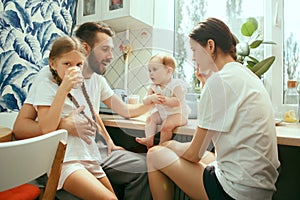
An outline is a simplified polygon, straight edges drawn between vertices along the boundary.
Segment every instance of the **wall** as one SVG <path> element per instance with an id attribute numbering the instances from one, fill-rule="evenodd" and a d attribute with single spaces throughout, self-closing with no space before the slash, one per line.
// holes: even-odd
<path id="1" fill-rule="evenodd" d="M 156 0 L 155 3 L 154 27 L 153 34 L 153 45 L 156 49 L 160 49 L 170 53 L 173 53 L 174 49 L 174 30 L 175 22 L 174 17 L 175 13 L 174 12 L 174 0 L 166 0 L 162 1 L 160 0 Z"/>
<path id="2" fill-rule="evenodd" d="M 133 94 L 139 94 L 142 98 L 146 93 L 146 88 L 149 83 L 149 77 L 148 73 L 147 64 L 153 52 L 152 37 L 152 28 L 147 28 L 143 29 L 129 30 L 128 29 L 130 45 L 132 49 L 129 54 L 128 67 L 128 71 L 125 75 L 125 64 L 120 47 L 126 40 L 126 31 L 121 32 L 116 34 L 114 38 L 114 60 L 108 69 L 105 75 L 109 83 L 112 88 L 124 89 L 127 90 L 128 95 Z M 124 80 L 127 75 L 127 86 L 124 85 Z"/>
<path id="3" fill-rule="evenodd" d="M 72 18 L 74 11 L 76 0 L 37 1 L 27 0 L 7 0 L 0 3 L 0 9 L 3 8 L 3 11 L 0 10 L 0 93 L 0 112 L 11 111 L 9 110 L 18 111 L 23 103 L 33 80 L 39 70 L 47 64 L 47 59 L 49 52 L 49 48 L 52 42 L 56 37 L 71 34 L 72 26 L 75 22 Z"/>
<path id="4" fill-rule="evenodd" d="M 127 89 L 128 95 L 133 94 L 138 94 L 141 98 L 146 94 L 148 85 L 150 84 L 147 64 L 151 56 L 161 51 L 173 54 L 174 44 L 174 0 L 166 0 L 162 1 L 156 0 L 154 6 L 154 23 L 152 28 L 147 28 L 139 29 L 139 28 L 128 30 L 129 34 L 129 39 L 132 50 L 129 56 L 129 62 L 128 73 L 125 75 L 125 63 L 119 47 L 126 41 L 126 31 L 119 32 L 114 39 L 114 55 L 115 59 L 109 68 L 105 76 L 112 88 Z M 123 85 L 127 81 L 123 81 L 127 75 L 128 82 L 127 86 Z"/>

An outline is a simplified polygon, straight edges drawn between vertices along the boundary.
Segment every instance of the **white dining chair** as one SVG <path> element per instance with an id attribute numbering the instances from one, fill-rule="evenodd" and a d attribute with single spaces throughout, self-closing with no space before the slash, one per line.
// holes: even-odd
<path id="1" fill-rule="evenodd" d="M 61 170 L 61 165 L 63 161 L 66 147 L 67 130 L 62 129 L 32 138 L 0 143 L 0 200 L 1 198 L 1 192 L 6 191 L 10 189 L 29 182 L 46 173 L 50 172 L 49 178 L 46 185 L 42 198 L 44 200 L 51 200 L 55 198 L 55 195 Z"/>
<path id="2" fill-rule="evenodd" d="M 18 114 L 18 112 L 10 111 L 12 112 L 0 112 L 0 126 L 5 127 L 12 129 L 13 129 L 13 126 Z"/>

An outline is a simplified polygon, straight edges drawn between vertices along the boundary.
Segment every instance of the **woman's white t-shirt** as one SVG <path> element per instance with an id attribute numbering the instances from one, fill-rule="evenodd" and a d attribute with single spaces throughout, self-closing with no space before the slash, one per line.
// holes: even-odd
<path id="1" fill-rule="evenodd" d="M 208 78 L 202 91 L 199 106 L 199 112 L 198 126 L 209 130 L 209 133 L 214 135 L 212 139 L 215 146 L 217 157 L 215 164 L 216 175 L 224 190 L 232 197 L 239 200 L 246 199 L 271 199 L 274 191 L 276 190 L 275 185 L 278 175 L 277 169 L 280 165 L 278 158 L 277 147 L 276 132 L 271 102 L 269 96 L 260 79 L 247 68 L 236 62 L 232 62 L 225 65 L 223 69 Z"/>

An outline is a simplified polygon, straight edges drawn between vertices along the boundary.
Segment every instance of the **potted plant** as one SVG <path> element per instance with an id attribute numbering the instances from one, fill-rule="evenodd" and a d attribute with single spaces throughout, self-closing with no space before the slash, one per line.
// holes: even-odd
<path id="1" fill-rule="evenodd" d="M 260 61 L 252 55 L 250 55 L 251 48 L 252 49 L 254 49 L 258 47 L 262 44 L 276 44 L 273 42 L 267 41 L 263 41 L 260 30 L 258 28 L 258 21 L 254 18 L 251 17 L 246 20 L 242 25 L 240 30 L 242 35 L 248 38 L 248 41 L 244 42 L 241 42 L 236 38 L 238 42 L 237 47 L 237 61 L 245 65 L 253 72 L 259 77 L 260 77 L 270 68 L 273 63 L 275 59 L 275 56 L 271 56 Z"/>

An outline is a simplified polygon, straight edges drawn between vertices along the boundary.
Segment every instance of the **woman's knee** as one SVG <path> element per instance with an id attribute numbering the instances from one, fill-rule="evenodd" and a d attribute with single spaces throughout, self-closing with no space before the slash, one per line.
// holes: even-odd
<path id="1" fill-rule="evenodd" d="M 176 153 L 175 153 L 170 149 L 164 146 L 157 145 L 149 149 L 147 153 L 147 160 L 148 172 L 153 170 L 157 170 L 162 169 L 170 165 L 175 161 L 178 160 L 178 157 Z"/>
<path id="2" fill-rule="evenodd" d="M 151 147 L 150 149 L 148 149 L 147 156 L 146 160 L 147 158 L 147 165 L 152 162 L 156 160 L 156 156 L 152 156 L 158 153 L 156 152 L 159 152 L 161 148 L 161 146 L 155 146 Z"/>

